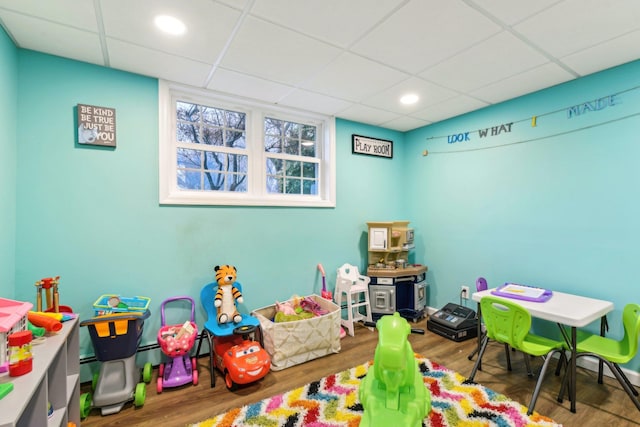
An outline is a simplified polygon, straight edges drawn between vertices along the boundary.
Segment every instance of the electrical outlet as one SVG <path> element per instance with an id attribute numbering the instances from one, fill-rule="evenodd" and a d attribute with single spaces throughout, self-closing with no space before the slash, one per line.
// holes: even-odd
<path id="1" fill-rule="evenodd" d="M 469 292 L 469 287 L 467 286 L 462 285 L 461 288 L 461 292 L 460 294 L 462 298 L 467 299 L 470 297 Z"/>

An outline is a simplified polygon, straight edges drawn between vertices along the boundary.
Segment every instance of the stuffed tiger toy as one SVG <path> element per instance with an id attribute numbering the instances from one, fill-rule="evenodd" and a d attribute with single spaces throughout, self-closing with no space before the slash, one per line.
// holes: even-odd
<path id="1" fill-rule="evenodd" d="M 243 318 L 237 310 L 236 303 L 242 303 L 243 299 L 242 294 L 238 288 L 234 286 L 236 279 L 237 271 L 235 267 L 230 265 L 224 265 L 214 267 L 216 273 L 215 277 L 218 284 L 218 289 L 214 301 L 214 305 L 217 309 L 217 320 L 219 324 L 224 324 L 230 322 L 239 323 Z"/>

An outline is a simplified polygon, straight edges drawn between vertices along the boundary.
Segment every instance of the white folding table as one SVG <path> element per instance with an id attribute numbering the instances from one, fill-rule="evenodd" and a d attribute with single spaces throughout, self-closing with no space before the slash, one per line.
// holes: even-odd
<path id="1" fill-rule="evenodd" d="M 605 315 L 613 310 L 614 306 L 613 302 L 554 291 L 550 299 L 544 302 L 538 302 L 508 298 L 492 294 L 493 289 L 473 293 L 472 299 L 479 303 L 482 298 L 489 295 L 518 303 L 530 312 L 533 317 L 557 323 L 571 348 L 570 375 L 570 382 L 571 386 L 569 391 L 571 403 L 571 412 L 576 412 L 576 363 L 577 345 L 576 332 L 577 328 L 586 326 L 599 319 L 605 323 Z M 570 338 L 566 333 L 563 326 L 567 326 L 571 328 Z M 480 320 L 477 325 L 480 327 Z"/>

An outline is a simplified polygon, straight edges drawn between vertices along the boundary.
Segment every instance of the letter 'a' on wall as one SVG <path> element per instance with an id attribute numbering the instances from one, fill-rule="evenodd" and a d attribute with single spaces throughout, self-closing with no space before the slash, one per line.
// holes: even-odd
<path id="1" fill-rule="evenodd" d="M 77 104 L 77 121 L 78 125 L 77 132 L 77 143 L 83 145 L 90 145 L 116 147 L 116 119 L 115 108 L 110 108 L 81 104 Z"/>
<path id="2" fill-rule="evenodd" d="M 389 158 L 393 158 L 393 143 L 392 141 L 352 134 L 352 154 L 361 154 L 382 157 Z"/>

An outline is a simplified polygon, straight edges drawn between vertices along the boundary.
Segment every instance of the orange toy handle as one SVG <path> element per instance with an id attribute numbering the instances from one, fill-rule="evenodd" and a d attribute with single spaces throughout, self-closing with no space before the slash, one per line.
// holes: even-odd
<path id="1" fill-rule="evenodd" d="M 48 332 L 59 332 L 62 328 L 62 323 L 54 318 L 49 316 L 39 314 L 30 312 L 28 314 L 28 320 L 34 325 L 39 327 L 43 327 Z"/>

